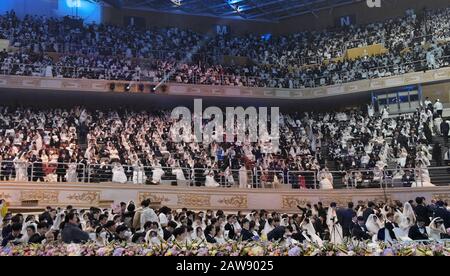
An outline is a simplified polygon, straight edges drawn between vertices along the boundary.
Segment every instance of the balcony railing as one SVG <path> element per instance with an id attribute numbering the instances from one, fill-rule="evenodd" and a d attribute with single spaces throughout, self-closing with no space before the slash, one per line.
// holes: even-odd
<path id="1" fill-rule="evenodd" d="M 222 188 L 230 187 L 248 189 L 309 189 L 314 190 L 323 189 L 322 185 L 323 173 L 315 171 L 269 170 L 260 170 L 238 169 L 228 170 L 180 167 L 155 167 L 132 165 L 106 164 L 62 163 L 51 162 L 5 161 L 0 161 L 0 181 L 37 182 L 56 183 L 60 182 L 81 183 L 111 183 L 145 185 L 169 185 L 185 187 L 192 186 L 202 186 Z M 359 189 L 372 188 L 385 189 L 403 187 L 428 187 L 433 185 L 429 178 L 421 170 L 415 169 L 393 170 L 389 169 L 381 170 L 372 169 L 368 170 L 329 171 L 327 176 L 331 175 L 333 188 L 348 189 Z M 435 170 L 445 170 L 450 173 L 450 166 L 446 167 L 430 167 L 426 169 L 429 173 Z M 410 180 L 402 179 L 406 170 L 411 170 Z M 448 187 L 450 183 L 440 184 Z"/>

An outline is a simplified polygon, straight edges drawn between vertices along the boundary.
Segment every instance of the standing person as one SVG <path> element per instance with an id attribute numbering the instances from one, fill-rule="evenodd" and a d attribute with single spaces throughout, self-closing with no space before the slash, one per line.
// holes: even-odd
<path id="1" fill-rule="evenodd" d="M 450 127 L 450 122 L 447 120 L 443 120 L 440 125 L 440 130 L 442 135 L 444 139 L 445 144 L 448 144 L 448 138 Z"/>
<path id="2" fill-rule="evenodd" d="M 437 165 L 438 166 L 442 166 L 442 154 L 441 145 L 437 142 L 436 142 L 433 147 L 432 154 L 433 159 L 436 161 Z"/>
<path id="3" fill-rule="evenodd" d="M 437 115 L 438 116 L 442 116 L 443 110 L 443 106 L 439 99 L 436 99 L 435 103 L 433 107 Z"/>
<path id="4" fill-rule="evenodd" d="M 331 202 L 329 207 L 328 210 L 327 218 L 326 219 L 326 223 L 328 227 L 330 235 L 330 242 L 334 244 L 342 244 L 343 240 L 343 232 L 342 227 L 339 222 L 337 218 L 336 212 L 336 208 L 337 206 L 335 202 Z"/>
<path id="5" fill-rule="evenodd" d="M 337 215 L 339 223 L 342 225 L 343 233 L 344 237 L 348 237 L 351 236 L 351 229 L 350 229 L 352 225 L 352 219 L 356 214 L 356 213 L 353 209 L 354 205 L 353 202 L 349 202 L 347 208 L 339 208 L 337 211 Z"/>
<path id="6" fill-rule="evenodd" d="M 367 221 L 368 217 L 372 214 L 374 214 L 374 210 L 372 209 L 376 206 L 375 205 L 372 201 L 369 201 L 368 204 L 368 208 L 366 208 L 363 212 L 363 217 L 365 222 Z"/>
<path id="7" fill-rule="evenodd" d="M 429 99 L 429 97 L 426 97 L 424 101 L 424 108 L 428 108 L 432 103 Z"/>
<path id="8" fill-rule="evenodd" d="M 153 209 L 149 207 L 150 205 L 150 199 L 144 199 L 141 204 L 143 209 L 142 208 L 142 212 L 140 216 L 140 226 L 143 227 L 147 221 L 156 222 L 160 223 L 158 217 Z"/>
<path id="9" fill-rule="evenodd" d="M 423 197 L 416 197 L 416 199 L 415 200 L 417 205 L 414 208 L 414 213 L 415 213 L 417 218 L 421 218 L 425 223 L 425 224 L 427 227 L 430 223 L 430 217 L 432 216 L 432 212 L 431 211 L 426 205 Z"/>

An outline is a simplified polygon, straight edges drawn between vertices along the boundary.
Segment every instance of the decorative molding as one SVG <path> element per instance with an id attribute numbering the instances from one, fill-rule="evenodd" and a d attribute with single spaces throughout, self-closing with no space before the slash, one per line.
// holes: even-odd
<path id="1" fill-rule="evenodd" d="M 348 196 L 337 196 L 335 197 L 320 197 L 319 200 L 323 205 L 323 207 L 327 207 L 331 204 L 329 203 L 335 202 L 338 206 L 339 207 L 343 207 L 347 206 L 348 202 L 353 202 L 352 197 Z"/>
<path id="2" fill-rule="evenodd" d="M 53 204 L 58 203 L 58 200 L 59 192 L 57 191 L 37 190 L 33 190 L 29 191 L 25 190 L 21 192 L 21 201 L 32 200 L 38 200 L 40 204 L 41 203 L 51 203 Z"/>
<path id="3" fill-rule="evenodd" d="M 6 200 L 12 197 L 11 196 L 11 195 L 7 193 L 1 192 L 0 195 L 0 199 L 5 199 Z"/>
<path id="4" fill-rule="evenodd" d="M 225 205 L 238 208 L 247 208 L 248 206 L 247 196 L 245 195 L 236 195 L 238 196 L 224 197 L 224 198 L 219 200 L 218 202 Z"/>
<path id="5" fill-rule="evenodd" d="M 88 191 L 90 192 L 78 193 L 73 193 L 68 195 L 67 198 L 78 202 L 87 202 L 91 204 L 94 203 L 98 203 L 100 199 L 100 192 L 98 191 Z"/>
<path id="6" fill-rule="evenodd" d="M 285 209 L 294 209 L 299 205 L 301 206 L 311 202 L 306 199 L 296 196 L 284 195 L 282 195 L 282 208 Z"/>
<path id="7" fill-rule="evenodd" d="M 432 195 L 432 199 L 436 200 L 440 200 L 450 202 L 450 193 L 435 193 Z"/>
<path id="8" fill-rule="evenodd" d="M 209 207 L 211 206 L 210 199 L 210 195 L 206 195 L 188 194 L 181 194 L 183 195 L 178 195 L 178 200 L 177 204 L 180 206 L 187 207 L 193 206 L 194 207 Z"/>
<path id="9" fill-rule="evenodd" d="M 360 200 L 358 200 L 357 204 L 362 204 L 367 205 L 369 201 L 371 201 L 377 204 L 382 203 L 390 203 L 394 200 L 393 199 L 391 195 L 386 195 L 386 197 L 382 196 L 376 196 L 370 199 Z"/>
<path id="10" fill-rule="evenodd" d="M 164 195 L 147 192 L 139 192 L 138 197 L 139 200 L 138 203 L 142 202 L 145 199 L 150 199 L 151 202 L 161 202 L 161 203 L 170 201 L 171 200 Z"/>

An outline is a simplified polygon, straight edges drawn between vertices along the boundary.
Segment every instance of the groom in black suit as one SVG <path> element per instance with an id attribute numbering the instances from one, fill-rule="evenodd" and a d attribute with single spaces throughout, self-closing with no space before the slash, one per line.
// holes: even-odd
<path id="1" fill-rule="evenodd" d="M 417 223 L 410 228 L 409 231 L 408 236 L 413 240 L 428 240 L 428 235 L 425 227 L 425 223 L 422 218 L 418 217 L 417 219 Z"/>
<path id="2" fill-rule="evenodd" d="M 367 240 L 371 238 L 365 225 L 365 222 L 364 217 L 360 216 L 357 219 L 357 223 L 354 224 L 352 230 L 352 236 L 356 238 L 358 240 Z"/>
<path id="3" fill-rule="evenodd" d="M 352 219 L 356 214 L 356 213 L 353 209 L 354 205 L 352 201 L 348 203 L 348 208 L 340 208 L 337 210 L 337 214 L 338 220 L 342 227 L 344 237 L 347 237 L 351 236 L 351 229 L 352 223 L 353 225 Z"/>
<path id="4" fill-rule="evenodd" d="M 390 236 L 392 240 L 396 240 L 396 236 L 393 230 L 395 228 L 399 226 L 394 222 L 394 215 L 393 213 L 389 213 L 386 215 L 386 219 L 384 228 L 381 228 L 379 231 L 377 236 L 378 240 L 385 241 L 386 239 L 385 230 L 388 230 L 389 236 Z"/>
<path id="5" fill-rule="evenodd" d="M 234 226 L 233 222 L 234 218 L 234 215 L 231 215 L 231 214 L 227 216 L 227 223 L 224 228 L 225 231 L 228 231 L 228 238 L 232 240 L 234 239 L 236 235 Z"/>

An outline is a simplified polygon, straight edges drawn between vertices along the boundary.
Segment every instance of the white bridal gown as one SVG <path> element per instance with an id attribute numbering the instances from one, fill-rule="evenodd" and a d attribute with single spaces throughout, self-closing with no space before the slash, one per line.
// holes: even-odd
<path id="1" fill-rule="evenodd" d="M 208 170 L 204 173 L 206 174 L 205 185 L 207 187 L 218 187 L 220 186 L 219 183 L 216 182 L 214 178 L 214 172 L 212 170 Z"/>
<path id="2" fill-rule="evenodd" d="M 122 184 L 127 182 L 127 177 L 122 166 L 120 165 L 115 165 L 112 170 L 113 174 L 112 181 L 116 183 L 122 183 Z"/>

